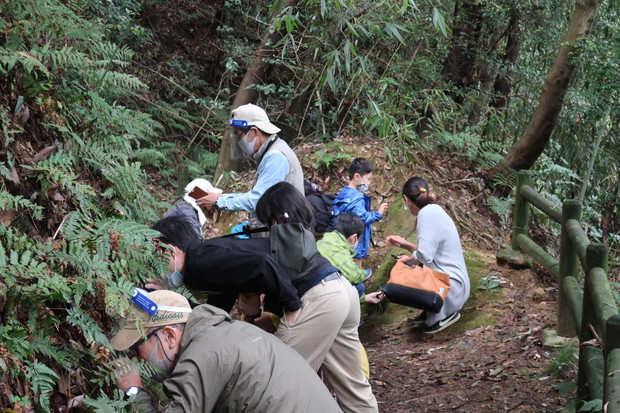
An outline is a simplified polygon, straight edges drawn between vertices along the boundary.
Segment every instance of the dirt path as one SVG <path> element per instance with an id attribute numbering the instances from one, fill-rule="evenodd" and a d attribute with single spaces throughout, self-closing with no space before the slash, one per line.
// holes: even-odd
<path id="1" fill-rule="evenodd" d="M 496 298 L 475 308 L 465 307 L 462 320 L 443 332 L 429 336 L 416 329 L 407 326 L 407 320 L 387 325 L 376 324 L 373 316 L 368 316 L 360 329 L 360 334 L 369 356 L 371 367 L 371 382 L 382 413 L 407 412 L 556 412 L 566 403 L 567 397 L 558 393 L 552 388 L 552 384 L 573 379 L 572 372 L 562 379 L 547 376 L 544 371 L 554 352 L 541 347 L 541 333 L 544 328 L 553 328 L 555 321 L 555 290 L 541 284 L 534 272 L 510 270 L 489 264 L 487 269 L 498 271 L 501 277 L 509 281 Z M 494 312 L 495 325 L 465 329 L 468 318 L 472 319 L 475 313 L 481 310 Z"/>

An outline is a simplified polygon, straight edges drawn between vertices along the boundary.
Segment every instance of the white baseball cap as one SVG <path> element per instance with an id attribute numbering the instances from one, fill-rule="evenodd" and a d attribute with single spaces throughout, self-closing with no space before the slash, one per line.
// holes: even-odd
<path id="1" fill-rule="evenodd" d="M 229 123 L 233 126 L 238 126 L 242 127 L 247 126 L 254 126 L 268 134 L 276 134 L 282 130 L 271 123 L 265 111 L 261 108 L 253 104 L 246 104 L 238 107 L 232 111 L 232 118 Z"/>

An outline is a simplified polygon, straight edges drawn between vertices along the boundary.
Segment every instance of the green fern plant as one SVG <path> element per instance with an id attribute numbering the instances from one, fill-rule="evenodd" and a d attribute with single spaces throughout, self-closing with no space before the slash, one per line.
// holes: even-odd
<path id="1" fill-rule="evenodd" d="M 54 371 L 44 364 L 35 359 L 33 363 L 25 363 L 26 371 L 26 376 L 32 388 L 32 390 L 37 397 L 39 404 L 44 411 L 50 411 L 50 401 L 48 396 L 54 389 L 55 383 L 60 379 Z"/>
<path id="2" fill-rule="evenodd" d="M 314 152 L 312 156 L 319 170 L 324 171 L 341 162 L 342 161 L 347 161 L 352 159 L 351 155 L 343 151 L 340 143 L 336 142 L 330 142 L 325 145 L 320 149 Z"/>

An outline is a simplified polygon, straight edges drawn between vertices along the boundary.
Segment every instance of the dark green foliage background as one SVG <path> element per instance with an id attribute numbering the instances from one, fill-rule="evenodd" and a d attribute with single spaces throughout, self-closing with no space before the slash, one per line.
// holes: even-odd
<path id="1" fill-rule="evenodd" d="M 284 138 L 325 142 L 345 133 L 384 141 L 388 155 L 413 159 L 419 151 L 437 151 L 468 161 L 473 173 L 485 178 L 523 131 L 537 103 L 543 81 L 567 27 L 574 3 L 497 0 L 482 5 L 480 35 L 475 42 L 459 42 L 453 35 L 455 3 L 425 1 L 307 0 L 280 12 L 274 23 L 269 18 L 279 3 L 238 0 L 205 1 L 115 0 L 8 0 L 0 3 L 0 176 L 0 375 L 10 392 L 0 392 L 0 405 L 58 412 L 74 395 L 85 394 L 91 411 L 118 411 L 124 404 L 114 388 L 107 363 L 110 348 L 105 335 L 128 308 L 126 297 L 140 280 L 163 272 L 161 257 L 155 256 L 150 225 L 174 198 L 178 164 L 188 165 L 191 176 L 211 176 L 231 103 L 247 67 L 266 30 L 284 31 L 265 84 L 252 86 L 260 91 L 257 104 L 265 106 L 283 128 Z M 609 242 L 613 269 L 618 265 L 619 106 L 620 30 L 617 7 L 604 3 L 592 36 L 583 43 L 577 71 L 551 143 L 534 168 L 538 190 L 559 201 L 579 194 L 590 158 L 596 157 L 583 202 L 590 236 L 599 240 L 604 210 L 612 214 Z M 479 69 L 510 77 L 513 86 L 506 108 L 493 108 L 479 78 L 463 89 L 441 75 L 446 57 L 455 45 L 467 49 Z M 512 12 L 519 14 L 524 43 L 516 64 L 502 59 L 505 36 L 493 44 L 494 34 L 504 29 Z M 347 157 L 318 151 L 312 161 L 324 167 Z M 491 208 L 503 217 L 510 208 L 510 198 L 492 198 Z M 513 173 L 487 180 L 489 194 L 497 184 L 514 184 Z M 604 133 L 598 153 L 591 151 L 596 133 Z"/>

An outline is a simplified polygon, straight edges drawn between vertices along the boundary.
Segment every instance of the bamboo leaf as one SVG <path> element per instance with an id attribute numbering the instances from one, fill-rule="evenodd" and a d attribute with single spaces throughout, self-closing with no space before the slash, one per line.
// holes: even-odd
<path id="1" fill-rule="evenodd" d="M 404 40 L 400 32 L 401 30 L 406 31 L 403 27 L 393 23 L 386 23 L 385 28 L 387 33 L 392 37 L 394 37 L 398 39 L 401 44 L 404 44 Z"/>
<path id="2" fill-rule="evenodd" d="M 348 39 L 345 43 L 344 49 L 345 65 L 346 72 L 349 73 L 351 72 L 351 56 L 350 43 Z"/>
<path id="3" fill-rule="evenodd" d="M 433 9 L 433 15 L 432 20 L 435 28 L 438 30 L 446 37 L 448 36 L 448 29 L 442 14 L 441 13 L 435 6 Z"/>

